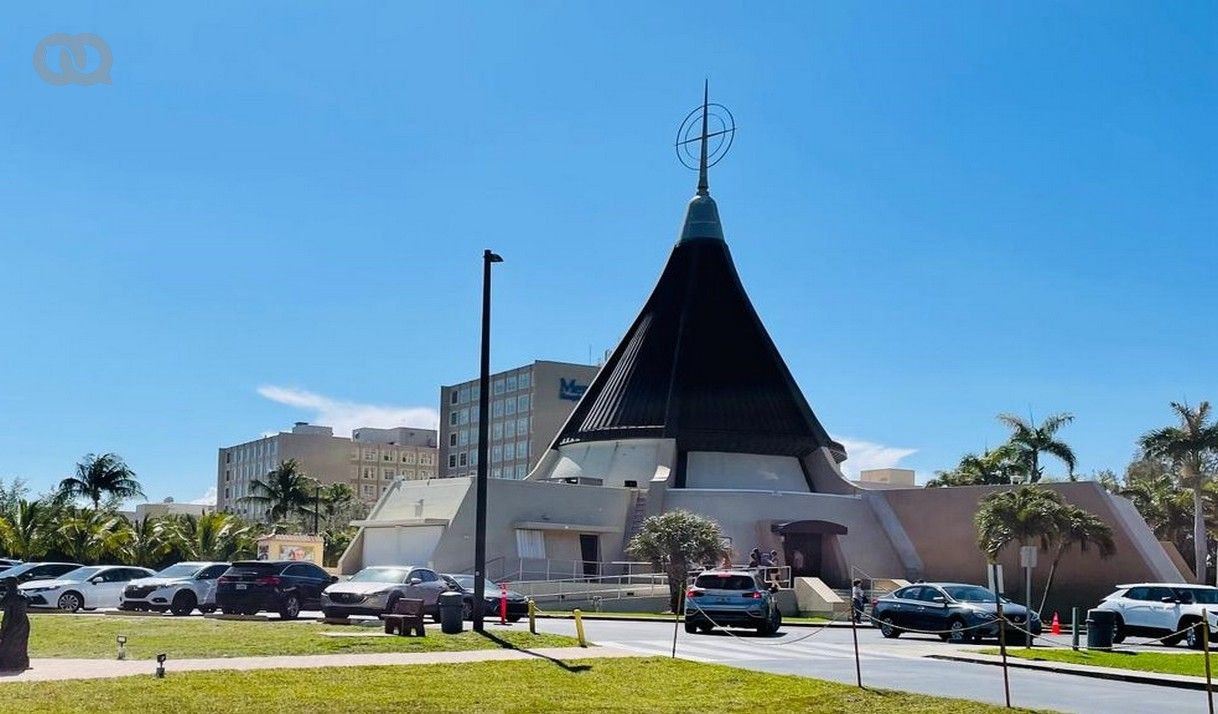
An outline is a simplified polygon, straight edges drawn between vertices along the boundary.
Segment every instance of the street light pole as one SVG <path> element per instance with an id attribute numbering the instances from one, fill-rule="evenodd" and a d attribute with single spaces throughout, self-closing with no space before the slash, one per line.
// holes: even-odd
<path id="1" fill-rule="evenodd" d="M 479 421 L 477 455 L 475 547 L 474 568 L 474 595 L 472 605 L 472 627 L 475 632 L 483 632 L 483 611 L 485 591 L 486 545 L 486 529 L 488 462 L 489 415 L 490 310 L 491 264 L 503 261 L 501 257 L 487 249 L 483 256 L 483 280 L 480 379 L 478 415 Z"/>

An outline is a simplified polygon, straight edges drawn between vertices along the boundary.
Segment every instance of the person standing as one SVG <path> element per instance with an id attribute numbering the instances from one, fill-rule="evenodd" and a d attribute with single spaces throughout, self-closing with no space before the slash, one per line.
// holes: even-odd
<path id="1" fill-rule="evenodd" d="M 852 607 L 852 619 L 855 624 L 861 623 L 863 617 L 866 597 L 865 592 L 862 587 L 862 580 L 857 578 L 852 581 L 851 597 Z"/>
<path id="2" fill-rule="evenodd" d="M 27 613 L 28 601 L 25 595 L 19 591 L 17 579 L 9 577 L 1 580 L 4 590 L 0 605 L 3 611 L 3 620 L 0 624 L 0 672 L 21 672 L 30 668 L 28 653 L 28 644 L 30 625 Z"/>

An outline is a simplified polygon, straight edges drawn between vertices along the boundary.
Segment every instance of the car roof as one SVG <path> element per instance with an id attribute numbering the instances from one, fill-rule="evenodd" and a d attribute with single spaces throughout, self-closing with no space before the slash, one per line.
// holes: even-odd
<path id="1" fill-rule="evenodd" d="M 698 577 L 706 575 L 725 577 L 730 576 L 741 576 L 752 577 L 756 574 L 753 571 L 744 569 L 732 569 L 728 570 L 709 570 L 701 572 Z"/>
<path id="2" fill-rule="evenodd" d="M 1127 589 L 1135 587 L 1156 587 L 1179 588 L 1199 589 L 1218 590 L 1218 587 L 1207 585 L 1187 583 L 1149 582 L 1144 582 L 1140 583 L 1133 583 L 1116 585 L 1117 589 Z"/>

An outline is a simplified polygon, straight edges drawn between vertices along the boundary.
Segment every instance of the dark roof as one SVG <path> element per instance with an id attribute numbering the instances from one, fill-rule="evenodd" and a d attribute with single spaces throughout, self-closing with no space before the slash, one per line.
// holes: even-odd
<path id="1" fill-rule="evenodd" d="M 646 304 L 558 434 L 554 445 L 625 438 L 675 438 L 678 452 L 711 451 L 800 456 L 827 446 L 844 459 L 844 449 L 830 438 L 810 408 L 755 311 L 738 277 L 719 223 L 717 207 L 708 195 L 700 195 L 691 200 L 682 234 Z"/>

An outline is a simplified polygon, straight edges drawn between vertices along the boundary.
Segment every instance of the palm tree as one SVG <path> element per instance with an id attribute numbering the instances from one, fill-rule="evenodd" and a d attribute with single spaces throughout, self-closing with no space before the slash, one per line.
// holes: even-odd
<path id="1" fill-rule="evenodd" d="M 110 497 L 121 499 L 144 498 L 144 494 L 135 474 L 118 454 L 107 453 L 102 455 L 88 454 L 76 466 L 75 476 L 63 479 L 59 487 L 61 492 L 71 497 L 85 497 L 92 502 L 94 511 L 99 510 L 100 504 L 103 498 Z"/>
<path id="2" fill-rule="evenodd" d="M 1165 427 L 1148 432 L 1140 438 L 1139 443 L 1145 455 L 1169 461 L 1176 470 L 1180 486 L 1191 491 L 1193 499 L 1193 536 L 1194 566 L 1197 583 L 1207 583 L 1206 571 L 1207 539 L 1204 509 L 1203 487 L 1214 475 L 1208 472 L 1208 461 L 1218 454 L 1218 424 L 1210 423 L 1210 404 L 1203 400 L 1195 410 L 1184 404 L 1174 402 L 1170 405 L 1179 418 L 1179 425 Z"/>
<path id="3" fill-rule="evenodd" d="M 925 487 L 935 487 L 981 485 L 1007 485 L 1013 482 L 1018 471 L 1017 452 L 1011 444 L 1005 444 L 993 450 L 988 450 L 979 456 L 972 453 L 965 454 L 954 470 L 937 472 L 936 478 L 927 483 Z"/>
<path id="4" fill-rule="evenodd" d="M 53 547 L 72 561 L 84 564 L 95 564 L 106 560 L 120 549 L 124 536 L 121 526 L 123 520 L 121 516 L 109 515 L 96 510 L 72 509 L 61 521 L 53 536 Z"/>
<path id="5" fill-rule="evenodd" d="M 1192 518 L 1192 498 L 1189 492 L 1177 487 L 1169 467 L 1157 460 L 1143 459 L 1130 464 L 1126 471 L 1125 485 L 1116 492 L 1130 500 L 1152 529 L 1157 540 L 1172 542 L 1182 554 L 1190 549 L 1186 547 L 1191 538 Z"/>
<path id="6" fill-rule="evenodd" d="M 119 541 L 117 555 L 123 564 L 153 568 L 161 564 L 165 556 L 171 551 L 172 547 L 164 520 L 145 517 L 119 528 Z"/>
<path id="7" fill-rule="evenodd" d="M 1073 420 L 1073 415 L 1066 413 L 1058 413 L 1050 416 L 1039 425 L 1012 414 L 999 414 L 998 419 L 1012 431 L 1008 442 L 1015 450 L 1018 455 L 1018 459 L 1028 477 L 1026 482 L 1035 483 L 1041 479 L 1043 472 L 1040 462 L 1041 453 L 1053 455 L 1066 464 L 1071 478 L 1077 461 L 1070 446 L 1056 437 L 1056 433 L 1060 428 Z"/>
<path id="8" fill-rule="evenodd" d="M 1008 545 L 1016 544 L 1021 547 L 1039 544 L 1042 549 L 1048 548 L 1057 539 L 1063 501 L 1056 493 L 1040 487 L 1026 485 L 1017 489 L 992 493 L 982 499 L 975 520 L 978 533 L 978 545 L 991 563 L 996 562 L 999 555 Z M 1025 592 L 1030 593 L 1030 571 L 1025 571 Z"/>
<path id="9" fill-rule="evenodd" d="M 169 528 L 169 539 L 183 560 L 223 561 L 243 557 L 252 557 L 255 553 L 254 529 L 235 516 L 223 513 L 211 512 L 199 516 L 187 515 L 175 516 Z"/>
<path id="10" fill-rule="evenodd" d="M 5 532 L 5 548 L 11 554 L 25 561 L 33 560 L 45 554 L 50 546 L 50 529 L 49 525 L 51 510 L 45 502 L 20 499 L 7 520 L 7 528 Z"/>
<path id="11" fill-rule="evenodd" d="M 262 504 L 268 507 L 267 514 L 269 521 L 273 523 L 295 514 L 312 514 L 312 508 L 319 484 L 302 472 L 294 458 L 283 462 L 261 479 L 253 479 L 250 484 L 253 494 L 243 497 L 240 501 Z"/>
<path id="12" fill-rule="evenodd" d="M 1070 504 L 1063 504 L 1060 511 L 1057 527 L 1056 548 L 1038 611 L 1043 614 L 1045 603 L 1054 579 L 1055 573 L 1063 554 L 1075 544 L 1079 545 L 1080 551 L 1086 552 L 1090 545 L 1096 545 L 1100 559 L 1106 559 L 1112 556 L 1116 551 L 1112 528 L 1102 520 L 1090 512 Z"/>

